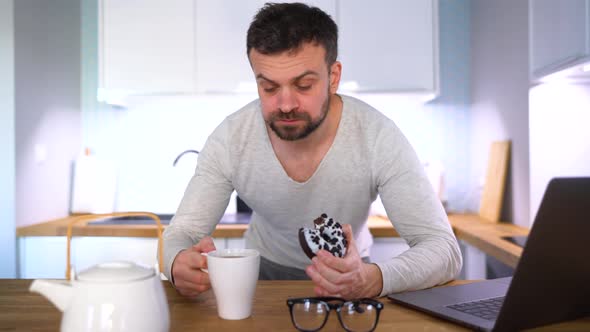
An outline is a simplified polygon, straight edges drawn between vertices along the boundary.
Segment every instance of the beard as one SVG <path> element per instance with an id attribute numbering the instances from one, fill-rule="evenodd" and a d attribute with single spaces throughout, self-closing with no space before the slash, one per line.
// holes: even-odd
<path id="1" fill-rule="evenodd" d="M 285 113 L 279 110 L 272 113 L 266 122 L 276 135 L 282 140 L 293 141 L 302 139 L 308 136 L 318 128 L 323 122 L 327 116 L 330 105 L 330 94 L 328 93 L 327 97 L 322 105 L 320 114 L 316 119 L 312 119 L 308 113 L 295 110 L 288 113 Z M 281 120 L 300 120 L 305 124 L 301 125 L 277 125 L 276 122 Z"/>

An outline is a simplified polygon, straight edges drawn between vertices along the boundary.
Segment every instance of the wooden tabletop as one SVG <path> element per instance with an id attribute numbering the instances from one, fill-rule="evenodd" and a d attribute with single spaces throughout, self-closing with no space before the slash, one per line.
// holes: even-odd
<path id="1" fill-rule="evenodd" d="M 313 285 L 311 281 L 259 281 L 256 290 L 252 317 L 234 322 L 218 318 L 214 295 L 210 290 L 193 299 L 184 298 L 177 293 L 169 283 L 163 282 L 169 305 L 171 326 L 170 331 L 294 331 L 286 303 L 287 298 L 313 296 Z M 0 330 L 15 331 L 58 331 L 62 314 L 43 296 L 27 291 L 33 280 L 0 279 Z M 469 331 L 464 328 L 449 322 L 438 319 L 417 311 L 394 304 L 385 298 L 379 298 L 385 304 L 376 331 Z M 590 317 L 572 322 L 554 325 L 540 329 L 544 331 L 590 331 Z M 323 331 L 342 331 L 336 315 L 332 312 Z M 447 285 L 466 283 L 470 281 L 453 281 Z"/>

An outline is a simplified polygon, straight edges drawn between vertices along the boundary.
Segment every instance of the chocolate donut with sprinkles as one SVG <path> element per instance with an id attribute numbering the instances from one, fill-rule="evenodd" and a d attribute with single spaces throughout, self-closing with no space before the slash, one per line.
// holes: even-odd
<path id="1" fill-rule="evenodd" d="M 310 259 L 314 257 L 321 248 L 329 252 L 336 257 L 344 257 L 347 249 L 347 241 L 343 232 L 342 227 L 339 223 L 328 217 L 324 212 L 322 215 L 314 220 L 314 228 L 299 228 L 299 241 L 302 248 L 305 253 Z"/>

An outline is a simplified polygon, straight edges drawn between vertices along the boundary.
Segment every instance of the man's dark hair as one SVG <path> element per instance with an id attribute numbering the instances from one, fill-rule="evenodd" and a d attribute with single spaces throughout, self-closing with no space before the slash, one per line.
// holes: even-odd
<path id="1" fill-rule="evenodd" d="M 302 3 L 266 3 L 257 13 L 247 32 L 247 55 L 253 49 L 263 54 L 274 54 L 290 50 L 295 50 L 307 42 L 319 43 L 326 50 L 325 60 L 327 65 L 331 66 L 337 59 L 337 50 L 338 30 L 337 26 L 330 16 L 317 7 L 311 7 Z"/>

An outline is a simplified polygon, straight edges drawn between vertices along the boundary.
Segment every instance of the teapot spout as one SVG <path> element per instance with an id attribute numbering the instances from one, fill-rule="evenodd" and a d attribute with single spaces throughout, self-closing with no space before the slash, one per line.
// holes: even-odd
<path id="1" fill-rule="evenodd" d="M 46 297 L 51 302 L 62 312 L 64 312 L 68 306 L 71 300 L 73 291 L 71 284 L 68 282 L 55 281 L 47 280 L 34 280 L 29 289 L 30 292 L 35 292 L 40 294 Z"/>

